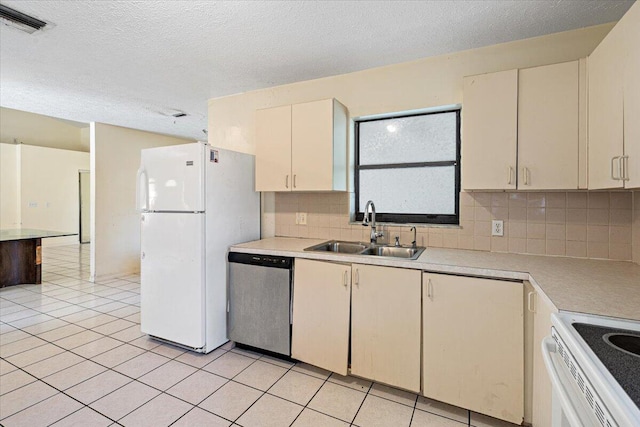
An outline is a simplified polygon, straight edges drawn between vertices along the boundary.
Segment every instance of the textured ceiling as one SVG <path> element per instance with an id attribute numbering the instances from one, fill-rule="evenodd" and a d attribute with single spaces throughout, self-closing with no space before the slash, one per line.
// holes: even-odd
<path id="1" fill-rule="evenodd" d="M 204 140 L 208 99 L 271 86 L 334 75 L 446 53 L 573 29 L 618 20 L 634 1 L 577 0 L 535 1 L 155 1 L 7 1 L 1 3 L 51 23 L 45 30 L 30 35 L 3 25 L 0 29 L 0 105 L 81 122 L 95 121 Z M 190 116 L 176 119 L 167 115 L 181 109 Z"/>

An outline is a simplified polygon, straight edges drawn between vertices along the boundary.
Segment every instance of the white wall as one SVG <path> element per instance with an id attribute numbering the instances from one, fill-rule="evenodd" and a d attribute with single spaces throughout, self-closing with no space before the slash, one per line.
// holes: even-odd
<path id="1" fill-rule="evenodd" d="M 27 145 L 0 144 L 0 198 L 1 202 L 0 221 L 0 228 L 24 228 L 41 229 L 79 233 L 79 196 L 78 171 L 89 169 L 89 153 L 83 152 Z M 49 246 L 74 243 L 78 243 L 78 236 L 43 239 L 43 245 Z"/>
<path id="2" fill-rule="evenodd" d="M 92 218 L 91 279 L 96 280 L 139 272 L 140 266 L 139 258 L 140 246 L 140 216 L 135 209 L 136 173 L 140 163 L 140 149 L 194 142 L 194 141 L 99 123 L 91 123 L 90 127 L 91 179 L 91 212 Z"/>
<path id="3" fill-rule="evenodd" d="M 20 227 L 20 214 L 19 195 L 20 191 L 19 178 L 19 170 L 18 145 L 0 143 L 0 228 L 15 228 Z"/>
<path id="4" fill-rule="evenodd" d="M 590 54 L 614 24 L 605 24 L 597 26 L 460 52 L 320 79 L 301 82 L 209 100 L 208 128 L 209 143 L 214 146 L 249 153 L 255 153 L 254 122 L 256 109 L 329 98 L 334 97 L 347 106 L 351 118 L 385 113 L 405 111 L 462 103 L 462 80 L 463 76 L 570 61 L 585 57 Z M 273 193 L 264 193 L 262 237 L 274 236 L 275 230 Z"/>
<path id="5" fill-rule="evenodd" d="M 22 228 L 41 229 L 79 233 L 79 170 L 87 170 L 89 166 L 89 153 L 83 152 L 26 145 L 20 145 L 20 199 Z M 78 235 L 65 237 L 43 239 L 43 246 L 78 243 Z"/>

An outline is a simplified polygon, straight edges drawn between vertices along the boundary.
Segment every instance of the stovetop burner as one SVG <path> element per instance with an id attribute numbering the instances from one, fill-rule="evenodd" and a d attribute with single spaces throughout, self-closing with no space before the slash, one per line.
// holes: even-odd
<path id="1" fill-rule="evenodd" d="M 640 355 L 640 332 L 636 331 L 606 327 L 582 323 L 572 323 L 572 325 L 606 368 L 629 396 L 636 406 L 640 409 Z"/>
<path id="2" fill-rule="evenodd" d="M 604 335 L 603 338 L 608 344 L 619 350 L 634 356 L 640 357 L 640 336 L 632 335 L 624 333 L 610 333 Z"/>

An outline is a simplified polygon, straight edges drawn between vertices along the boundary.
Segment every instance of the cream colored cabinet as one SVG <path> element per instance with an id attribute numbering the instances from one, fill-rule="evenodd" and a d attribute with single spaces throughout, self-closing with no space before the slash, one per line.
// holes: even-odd
<path id="1" fill-rule="evenodd" d="M 468 190 L 481 189 L 516 189 L 516 157 L 518 90 L 518 69 L 467 77 L 463 78 L 463 101 L 462 155 L 461 163 L 463 188 Z"/>
<path id="2" fill-rule="evenodd" d="M 523 283 L 430 273 L 424 272 L 423 277 L 423 396 L 518 424 L 524 420 L 524 351 L 523 316 Z"/>
<path id="3" fill-rule="evenodd" d="M 329 99 L 256 111 L 256 191 L 347 191 L 347 109 L 335 99 Z"/>
<path id="4" fill-rule="evenodd" d="M 348 362 L 350 302 L 351 292 L 351 265 L 302 259 L 295 259 L 294 275 L 292 345 L 292 357 L 296 359 L 347 376 Z"/>
<path id="5" fill-rule="evenodd" d="M 589 125 L 588 144 L 589 170 L 589 189 L 622 188 L 631 188 L 640 187 L 640 124 L 638 119 L 640 112 L 640 5 L 634 4 L 603 40 L 588 58 L 588 88 Z"/>
<path id="6" fill-rule="evenodd" d="M 518 139 L 517 143 L 518 189 L 528 190 L 578 189 L 579 121 L 579 61 L 563 63 L 519 70 L 518 82 Z"/>
<path id="7" fill-rule="evenodd" d="M 290 191 L 292 186 L 291 179 L 291 105 L 256 111 L 256 136 L 257 140 L 256 153 L 256 191 Z"/>
<path id="8" fill-rule="evenodd" d="M 579 183 L 579 173 L 586 171 L 586 156 L 580 156 L 580 147 L 585 151 L 586 143 L 584 136 L 586 126 L 585 117 L 581 116 L 581 105 L 586 103 L 586 87 L 580 85 L 581 71 L 581 61 L 573 61 L 565 63 L 465 77 L 463 83 L 462 185 L 465 190 L 505 190 L 514 189 L 537 190 L 572 189 L 584 187 L 584 181 Z"/>
<path id="9" fill-rule="evenodd" d="M 624 157 L 625 188 L 640 188 L 640 3 L 635 3 L 623 18 L 622 24 L 626 26 L 625 37 L 626 54 L 625 59 L 623 95 L 624 99 Z"/>
<path id="10" fill-rule="evenodd" d="M 525 353 L 525 365 L 528 372 L 525 383 L 525 389 L 526 401 L 525 420 L 536 427 L 551 427 L 552 386 L 542 357 L 541 345 L 544 338 L 550 335 L 551 327 L 551 314 L 559 312 L 544 293 L 529 283 L 525 281 L 525 302 L 526 312 L 525 331 L 529 331 L 530 335 L 526 340 Z"/>
<path id="11" fill-rule="evenodd" d="M 352 269 L 351 354 L 351 374 L 415 392 L 420 392 L 420 350 L 421 308 L 421 271 L 378 266 L 353 264 Z"/>

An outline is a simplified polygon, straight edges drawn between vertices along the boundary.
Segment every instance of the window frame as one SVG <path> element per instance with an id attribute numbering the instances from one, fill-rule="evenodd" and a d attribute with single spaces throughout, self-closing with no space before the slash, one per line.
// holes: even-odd
<path id="1" fill-rule="evenodd" d="M 360 194 L 360 170 L 389 169 L 420 167 L 455 166 L 454 177 L 455 181 L 454 188 L 454 194 L 455 214 L 418 214 L 412 213 L 406 214 L 383 212 L 376 212 L 376 221 L 383 223 L 410 224 L 460 225 L 460 200 L 459 196 L 461 188 L 461 107 L 438 111 L 391 115 L 369 119 L 361 119 L 354 121 L 355 158 L 354 165 L 355 208 L 355 221 L 362 221 L 364 217 L 364 206 L 360 206 L 359 198 Z M 360 166 L 360 124 L 369 122 L 437 114 L 456 113 L 456 159 L 452 161 L 419 162 L 411 163 L 396 163 L 369 165 Z"/>

